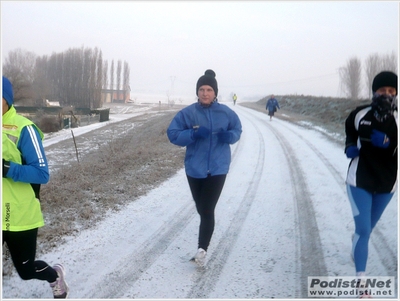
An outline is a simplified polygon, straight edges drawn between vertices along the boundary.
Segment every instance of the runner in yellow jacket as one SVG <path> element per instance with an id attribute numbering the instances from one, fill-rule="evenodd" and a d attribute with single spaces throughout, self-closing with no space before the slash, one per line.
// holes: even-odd
<path id="1" fill-rule="evenodd" d="M 48 281 L 53 291 L 54 298 L 66 298 L 68 294 L 68 287 L 64 278 L 65 271 L 61 263 L 50 267 L 45 261 L 35 260 L 38 228 L 43 226 L 44 222 L 39 197 L 40 185 L 49 182 L 49 172 L 42 141 L 44 136 L 40 129 L 30 120 L 18 114 L 13 105 L 14 100 L 12 84 L 7 78 L 3 76 L 2 87 L 2 230 L 3 242 L 7 244 L 14 265 L 20 277 L 24 280 L 36 279 Z"/>

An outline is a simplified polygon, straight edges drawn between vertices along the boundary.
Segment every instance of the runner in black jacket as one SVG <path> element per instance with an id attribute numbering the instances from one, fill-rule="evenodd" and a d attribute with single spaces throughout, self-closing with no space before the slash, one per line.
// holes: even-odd
<path id="1" fill-rule="evenodd" d="M 351 159 L 347 174 L 346 184 L 355 224 L 355 233 L 353 237 L 352 254 L 354 259 L 357 276 L 365 276 L 368 254 L 368 244 L 370 235 L 392 197 L 397 187 L 397 147 L 398 143 L 397 134 L 397 75 L 388 71 L 383 71 L 374 78 L 372 88 L 373 93 L 372 104 L 358 107 L 350 113 L 345 123 L 346 139 L 345 154 Z"/>

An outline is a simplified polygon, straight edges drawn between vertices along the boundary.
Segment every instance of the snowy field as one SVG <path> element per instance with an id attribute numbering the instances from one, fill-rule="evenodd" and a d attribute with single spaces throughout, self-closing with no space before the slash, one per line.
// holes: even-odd
<path id="1" fill-rule="evenodd" d="M 70 292 L 69 299 L 236 299 L 307 298 L 307 276 L 353 276 L 355 272 L 350 255 L 352 234 L 354 227 L 344 181 L 349 161 L 343 153 L 343 147 L 334 143 L 319 131 L 294 125 L 276 118 L 270 121 L 267 115 L 243 107 L 229 105 L 240 117 L 243 127 L 242 138 L 232 148 L 232 164 L 216 212 L 216 225 L 204 268 L 198 267 L 189 261 L 196 251 L 199 220 L 183 170 L 117 213 L 111 213 L 98 226 L 68 238 L 67 242 L 40 258 L 50 263 L 61 262 L 66 268 Z M 371 276 L 395 276 L 397 281 L 398 233 L 397 192 L 383 215 L 371 237 L 367 274 Z M 48 284 L 40 281 L 23 281 L 16 274 L 3 280 L 3 298 L 53 298 Z M 110 114 L 110 122 L 117 122 L 148 110 L 147 108 Z M 72 135 L 69 130 L 65 130 L 65 135 L 59 134 L 46 137 L 45 147 Z M 74 129 L 74 135 L 94 129 L 107 123 Z"/>

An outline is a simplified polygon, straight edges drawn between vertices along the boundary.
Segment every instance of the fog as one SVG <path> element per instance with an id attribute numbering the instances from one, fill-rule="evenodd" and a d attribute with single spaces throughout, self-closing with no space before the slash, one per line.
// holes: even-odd
<path id="1" fill-rule="evenodd" d="M 1 1 L 2 62 L 9 52 L 18 48 L 33 52 L 40 56 L 63 52 L 71 48 L 97 48 L 102 51 L 103 59 L 109 61 L 126 61 L 130 68 L 131 99 L 140 98 L 144 95 L 173 96 L 177 99 L 192 100 L 195 96 L 195 83 L 208 67 L 216 71 L 220 100 L 229 99 L 234 92 L 238 95 L 238 100 L 258 99 L 270 94 L 298 94 L 339 97 L 343 96 L 340 87 L 339 68 L 344 66 L 351 57 L 358 57 L 363 63 L 370 54 L 386 55 L 394 52 L 398 55 L 399 35 L 399 3 L 394 1 L 333 1 L 325 2 L 279 1 L 68 1 Z"/>

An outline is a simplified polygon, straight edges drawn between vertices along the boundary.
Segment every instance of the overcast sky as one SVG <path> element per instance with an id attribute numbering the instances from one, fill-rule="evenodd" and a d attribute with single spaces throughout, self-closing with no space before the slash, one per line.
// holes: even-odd
<path id="1" fill-rule="evenodd" d="M 42 56 L 66 51 L 70 48 L 99 48 L 108 62 L 122 60 L 130 65 L 131 98 L 144 93 L 165 95 L 170 94 L 195 98 L 195 84 L 208 67 L 216 72 L 219 89 L 219 95 L 222 100 L 235 92 L 241 100 L 253 96 L 265 96 L 271 94 L 302 94 L 318 96 L 344 96 L 340 91 L 338 69 L 344 66 L 351 57 L 358 57 L 363 62 L 370 55 L 376 53 L 384 55 L 394 52 L 398 55 L 399 39 L 399 2 L 343 1 L 318 2 L 312 1 L 277 2 L 271 1 L 44 1 L 1 1 L 1 46 L 3 62 L 9 51 L 20 48 Z"/>

